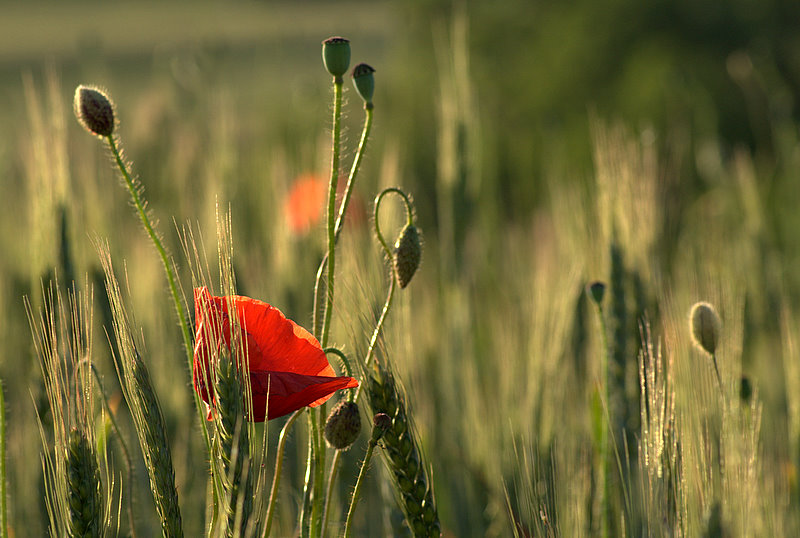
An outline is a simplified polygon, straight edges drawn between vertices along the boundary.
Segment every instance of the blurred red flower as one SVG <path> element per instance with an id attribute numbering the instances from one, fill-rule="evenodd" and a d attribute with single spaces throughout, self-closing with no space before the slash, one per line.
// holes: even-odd
<path id="1" fill-rule="evenodd" d="M 208 420 L 213 418 L 212 402 L 213 398 L 213 360 L 222 353 L 231 356 L 231 330 L 229 305 L 233 306 L 240 330 L 241 343 L 247 354 L 253 405 L 253 421 L 261 422 L 285 415 L 305 406 L 315 407 L 325 402 L 338 390 L 357 387 L 359 382 L 347 376 L 337 377 L 319 343 L 309 332 L 284 316 L 279 310 L 264 302 L 242 296 L 222 297 L 212 296 L 206 286 L 194 290 L 196 335 L 194 352 L 193 377 L 195 390 L 209 406 Z"/>
<path id="2" fill-rule="evenodd" d="M 328 188 L 326 180 L 314 174 L 305 174 L 295 179 L 284 201 L 284 210 L 290 230 L 297 235 L 305 234 L 320 222 L 324 214 Z"/>
<path id="3" fill-rule="evenodd" d="M 291 232 L 297 235 L 303 235 L 319 224 L 325 215 L 328 192 L 328 182 L 319 175 L 309 173 L 298 176 L 294 181 L 284 200 L 284 213 Z M 367 216 L 364 202 L 357 192 L 352 192 L 345 222 L 361 227 L 367 220 Z M 337 215 L 347 182 L 347 177 L 340 177 L 337 183 L 337 193 L 338 201 L 336 205 Z"/>

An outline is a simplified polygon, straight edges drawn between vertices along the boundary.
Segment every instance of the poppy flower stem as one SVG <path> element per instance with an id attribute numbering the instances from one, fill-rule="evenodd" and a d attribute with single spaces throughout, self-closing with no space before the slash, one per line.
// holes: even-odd
<path id="1" fill-rule="evenodd" d="M 341 118 L 343 83 L 341 79 L 334 79 L 334 100 L 331 173 L 329 186 L 327 216 L 327 230 L 328 238 L 326 304 L 321 334 L 317 335 L 322 346 L 326 347 L 330 325 L 334 292 L 335 258 L 335 236 L 336 198 L 340 161 Z"/>
<path id="2" fill-rule="evenodd" d="M 385 189 L 376 196 L 374 204 L 374 228 L 378 239 L 388 259 L 392 260 L 392 252 L 384 238 L 380 228 L 379 216 L 380 206 L 384 197 L 388 194 L 392 193 L 400 195 L 405 203 L 406 211 L 407 225 L 413 225 L 414 221 L 414 216 L 413 205 L 408 195 L 402 189 L 395 187 L 390 187 Z"/>
<path id="3" fill-rule="evenodd" d="M 157 250 L 163 264 L 176 311 L 182 331 L 185 349 L 188 361 L 189 371 L 192 371 L 193 353 L 193 347 L 190 329 L 187 316 L 178 292 L 175 273 L 166 250 L 150 221 L 146 208 L 146 202 L 143 198 L 141 186 L 133 178 L 129 172 L 119 150 L 114 136 L 109 134 L 106 138 L 116 163 L 123 177 L 139 216 L 145 229 Z"/>
<path id="4" fill-rule="evenodd" d="M 6 432 L 5 403 L 2 382 L 0 379 L 0 537 L 7 538 L 8 534 L 7 503 L 6 466 L 5 462 L 6 458 Z M 131 527 L 134 525 L 131 520 Z"/>
<path id="5" fill-rule="evenodd" d="M 366 451 L 353 492 L 346 520 L 343 536 L 346 538 L 351 535 L 351 525 L 354 513 L 360 497 L 361 489 L 374 450 L 377 445 L 381 432 L 375 427 L 373 433 L 368 444 Z"/>
<path id="6" fill-rule="evenodd" d="M 263 537 L 269 536 L 271 529 L 281 476 L 283 464 L 283 456 L 288 436 L 288 432 L 296 420 L 303 412 L 306 408 L 301 408 L 294 412 L 283 426 L 279 435 L 279 439 L 276 451 L 276 458 L 275 467 L 268 505 L 264 528 Z"/>
<path id="7" fill-rule="evenodd" d="M 353 186 L 361 164 L 371 129 L 373 117 L 373 108 L 365 106 L 365 118 L 362 133 L 357 152 L 354 158 L 340 207 L 335 227 L 335 241 L 337 241 L 343 227 L 345 214 L 352 194 Z"/>

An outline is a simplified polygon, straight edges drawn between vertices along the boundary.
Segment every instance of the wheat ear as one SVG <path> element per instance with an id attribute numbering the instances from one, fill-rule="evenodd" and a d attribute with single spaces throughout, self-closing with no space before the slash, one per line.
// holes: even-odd
<path id="1" fill-rule="evenodd" d="M 392 419 L 391 427 L 386 430 L 381 441 L 384 449 L 385 460 L 391 472 L 396 492 L 408 525 L 415 536 L 439 536 L 441 532 L 433 491 L 412 425 L 408 417 L 404 393 L 391 372 L 385 366 L 378 364 L 369 377 L 367 389 L 368 400 L 374 414 L 384 413 Z"/>

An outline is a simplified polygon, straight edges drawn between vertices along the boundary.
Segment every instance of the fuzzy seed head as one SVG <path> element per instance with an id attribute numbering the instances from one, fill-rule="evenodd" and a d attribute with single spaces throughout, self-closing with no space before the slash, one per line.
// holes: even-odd
<path id="1" fill-rule="evenodd" d="M 394 246 L 393 261 L 393 267 L 397 281 L 401 288 L 405 288 L 408 284 L 419 266 L 421 258 L 421 241 L 419 232 L 415 226 L 409 224 L 403 229 Z"/>
<path id="2" fill-rule="evenodd" d="M 109 136 L 113 133 L 115 122 L 113 104 L 107 95 L 102 89 L 95 87 L 80 85 L 76 90 L 74 100 L 74 108 L 76 116 L 80 123 L 90 132 L 101 137 L 105 137 Z"/>
<path id="3" fill-rule="evenodd" d="M 695 303 L 690 312 L 690 327 L 693 343 L 698 347 L 710 355 L 714 355 L 719 342 L 721 326 L 721 321 L 719 316 L 713 306 L 706 302 Z"/>
<path id="4" fill-rule="evenodd" d="M 595 281 L 588 285 L 587 289 L 591 298 L 598 306 L 602 304 L 605 292 L 606 287 L 605 283 L 599 281 Z"/>
<path id="5" fill-rule="evenodd" d="M 326 422 L 324 433 L 326 439 L 330 446 L 338 450 L 346 450 L 353 444 L 358 437 L 361 429 L 361 421 L 358 407 L 356 403 L 348 401 L 343 401 L 336 406 L 331 412 Z"/>
<path id="6" fill-rule="evenodd" d="M 331 75 L 339 79 L 347 72 L 349 66 L 351 54 L 349 40 L 338 36 L 334 36 L 327 39 L 322 42 L 322 54 L 324 66 Z"/>
<path id="7" fill-rule="evenodd" d="M 365 63 L 360 63 L 354 67 L 352 74 L 354 85 L 358 93 L 368 106 L 371 104 L 374 91 L 374 75 L 375 69 Z"/>

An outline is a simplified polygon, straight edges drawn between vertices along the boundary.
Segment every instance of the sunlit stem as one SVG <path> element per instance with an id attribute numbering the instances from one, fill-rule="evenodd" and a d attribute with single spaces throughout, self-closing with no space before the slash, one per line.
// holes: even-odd
<path id="1" fill-rule="evenodd" d="M 0 381 L 0 537 L 4 538 L 8 538 L 7 497 L 6 470 L 6 421 L 5 402 L 2 381 Z"/>
<path id="2" fill-rule="evenodd" d="M 174 270 L 164 247 L 153 227 L 146 212 L 146 203 L 142 198 L 120 154 L 114 136 L 108 136 L 107 140 L 116 163 L 122 174 L 139 216 L 149 236 L 156 248 L 163 264 L 176 311 L 183 334 L 184 346 L 188 361 L 189 371 L 192 369 L 193 348 L 191 334 L 186 315 L 178 291 Z"/>
<path id="3" fill-rule="evenodd" d="M 723 385 L 720 373 L 718 367 L 717 363 L 716 354 L 714 353 L 712 354 L 711 355 L 712 361 L 716 375 L 717 380 L 719 385 L 720 393 L 724 395 L 724 392 Z"/>
<path id="4" fill-rule="evenodd" d="M 332 146 L 332 158 L 328 197 L 327 216 L 327 233 L 328 237 L 326 305 L 321 335 L 319 339 L 324 349 L 327 344 L 329 333 L 334 293 L 335 257 L 335 236 L 336 198 L 340 161 L 341 116 L 343 85 L 342 77 L 336 77 L 334 81 L 334 100 Z"/>
<path id="5" fill-rule="evenodd" d="M 327 256 L 326 268 L 327 280 L 325 291 L 325 307 L 323 313 L 321 332 L 317 335 L 322 346 L 326 346 L 328 341 L 334 300 L 336 228 L 336 198 L 340 161 L 341 117 L 343 86 L 343 78 L 333 77 L 334 96 L 332 146 L 332 156 L 327 209 Z M 325 455 L 326 449 L 320 427 L 313 427 L 311 445 L 314 454 L 314 468 L 312 501 L 312 511 L 310 525 L 310 535 L 314 538 L 320 535 L 324 502 Z M 316 413 L 320 420 L 324 420 L 326 407 L 323 403 Z M 307 472 L 304 488 L 308 491 L 310 476 Z M 318 297 L 319 281 L 315 287 L 315 303 Z M 315 304 L 315 315 L 317 315 L 319 305 Z M 318 325 L 315 320 L 314 331 L 318 330 Z M 316 416 L 311 425 L 316 426 Z"/>
<path id="6" fill-rule="evenodd" d="M 359 474 L 354 489 L 349 507 L 343 535 L 346 538 L 350 536 L 352 519 L 357 505 L 360 498 L 361 488 L 365 478 L 374 449 L 377 445 L 378 437 L 374 432 L 367 446 L 364 460 L 360 469 Z"/>
<path id="7" fill-rule="evenodd" d="M 371 103 L 365 105 L 365 119 L 361 137 L 357 152 L 354 158 L 340 207 L 335 227 L 335 240 L 338 241 L 339 236 L 343 227 L 344 219 L 349 202 L 351 198 L 353 188 L 365 151 L 372 124 L 373 114 L 373 108 Z"/>
<path id="8" fill-rule="evenodd" d="M 374 356 L 376 347 L 386 319 L 391 308 L 396 289 L 396 281 L 390 267 L 389 274 L 389 290 L 380 316 L 371 336 L 367 352 L 364 361 L 364 369 L 368 367 Z M 408 225 L 413 223 L 413 207 L 409 198 L 402 190 L 395 188 L 387 188 L 377 196 L 375 202 L 374 219 L 375 232 L 388 261 L 391 262 L 391 251 L 380 230 L 379 218 L 380 205 L 384 196 L 390 193 L 399 194 L 403 198 L 406 208 Z M 341 452 L 336 450 L 332 458 L 328 484 L 328 498 L 332 489 L 332 485 L 336 476 Z M 364 385 L 360 384 L 350 400 L 357 403 Z M 329 500 L 327 497 L 324 516 L 324 522 L 328 522 Z"/>
<path id="9" fill-rule="evenodd" d="M 190 326 L 188 322 L 188 318 L 179 295 L 175 273 L 165 248 L 151 223 L 146 210 L 146 203 L 140 193 L 124 161 L 118 148 L 117 143 L 113 135 L 108 135 L 106 139 L 115 161 L 124 179 L 132 200 L 142 223 L 146 231 L 158 252 L 164 267 L 175 309 L 181 328 L 188 367 L 190 374 L 193 370 L 193 346 Z M 206 447 L 210 454 L 211 444 L 207 427 L 203 418 L 203 407 L 199 396 L 195 391 L 194 396 L 196 408 L 200 417 L 201 427 Z M 216 521 L 218 510 L 218 502 L 215 489 L 214 500 L 214 516 L 212 520 Z"/>
<path id="10" fill-rule="evenodd" d="M 273 519 L 283 465 L 284 453 L 289 430 L 295 421 L 306 408 L 301 408 L 293 413 L 284 425 L 279 435 L 279 439 L 276 451 L 276 459 L 275 468 L 264 528 L 263 537 L 269 536 Z"/>
<path id="11" fill-rule="evenodd" d="M 402 190 L 396 187 L 390 187 L 385 189 L 376 196 L 374 204 L 374 229 L 377 237 L 388 259 L 391 260 L 392 253 L 380 229 L 379 215 L 381 203 L 386 195 L 391 194 L 395 194 L 400 195 L 405 203 L 407 224 L 412 226 L 414 217 L 413 205 L 408 195 Z"/>
<path id="12" fill-rule="evenodd" d="M 600 471 L 599 486 L 600 496 L 599 504 L 600 508 L 600 535 L 607 538 L 610 532 L 611 504 L 611 490 L 610 477 L 612 470 L 610 442 L 608 429 L 608 425 L 604 422 L 600 427 L 600 455 L 601 463 L 599 467 Z M 609 348 L 607 330 L 603 309 L 600 304 L 596 304 L 598 320 L 600 324 L 602 349 L 601 381 L 602 385 L 600 390 L 604 395 L 606 402 L 610 401 L 609 396 Z"/>

